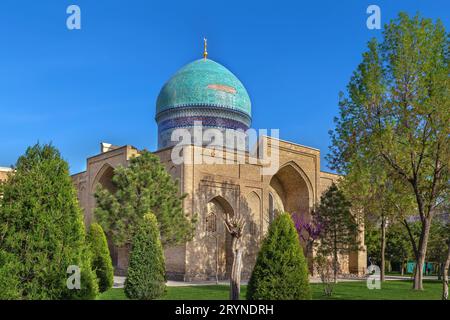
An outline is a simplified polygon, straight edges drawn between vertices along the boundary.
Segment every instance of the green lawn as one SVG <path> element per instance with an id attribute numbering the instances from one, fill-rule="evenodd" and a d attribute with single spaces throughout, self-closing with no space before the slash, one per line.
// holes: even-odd
<path id="1" fill-rule="evenodd" d="M 371 290 L 367 289 L 365 281 L 355 281 L 353 282 L 343 282 L 336 284 L 335 291 L 331 299 L 344 300 L 390 300 L 394 299 L 407 300 L 437 300 L 441 299 L 442 283 L 437 281 L 424 281 L 424 290 L 419 292 L 411 290 L 412 285 L 411 281 L 390 281 L 383 283 L 381 290 Z M 166 300 L 224 300 L 228 299 L 229 287 L 224 285 L 208 285 L 205 286 L 168 287 L 166 295 L 161 299 Z M 111 289 L 98 297 L 99 300 L 122 300 L 126 299 L 123 289 Z M 313 300 L 327 299 L 322 295 L 322 285 L 318 284 L 312 284 Z M 241 291 L 242 297 L 245 297 L 246 291 L 246 286 L 242 286 Z"/>

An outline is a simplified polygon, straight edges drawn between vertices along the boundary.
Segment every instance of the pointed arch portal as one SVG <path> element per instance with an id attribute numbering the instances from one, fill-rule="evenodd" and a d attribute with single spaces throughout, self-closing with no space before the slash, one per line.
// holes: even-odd
<path id="1" fill-rule="evenodd" d="M 274 215 L 278 214 L 281 211 L 285 211 L 292 215 L 300 218 L 301 217 L 307 221 L 310 219 L 311 210 L 314 202 L 313 189 L 310 181 L 302 169 L 293 162 L 289 162 L 281 167 L 278 171 L 272 178 L 270 182 L 270 194 L 272 205 L 270 209 L 275 211 Z M 311 256 L 313 252 L 305 252 L 306 248 L 306 244 L 301 240 L 302 245 L 306 256 Z M 271 213 L 269 211 L 269 219 Z"/>
<path id="2" fill-rule="evenodd" d="M 231 236 L 227 231 L 224 225 L 223 218 L 227 213 L 233 216 L 234 212 L 233 208 L 227 200 L 220 196 L 216 196 L 209 201 L 207 205 L 207 211 L 205 225 L 206 230 L 211 239 L 208 249 L 210 257 L 210 261 L 209 274 L 217 276 L 218 279 L 227 279 L 230 277 L 233 259 L 233 255 L 231 245 Z M 211 225 L 213 220 L 215 223 L 215 228 Z"/>

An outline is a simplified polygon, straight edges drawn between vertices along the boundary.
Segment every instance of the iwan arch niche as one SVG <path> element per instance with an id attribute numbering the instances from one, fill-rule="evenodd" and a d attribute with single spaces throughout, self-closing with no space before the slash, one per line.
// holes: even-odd
<path id="1" fill-rule="evenodd" d="M 292 214 L 309 217 L 311 208 L 313 207 L 314 201 L 314 195 L 312 185 L 308 178 L 301 168 L 294 162 L 288 162 L 280 168 L 276 174 L 271 178 L 270 185 L 270 192 L 273 198 L 273 206 L 274 210 L 285 211 Z"/>
<path id="2" fill-rule="evenodd" d="M 221 196 L 216 196 L 208 201 L 206 214 L 204 218 L 205 244 L 208 258 L 204 267 L 210 279 L 228 279 L 231 273 L 233 259 L 233 255 L 231 245 L 231 237 L 225 227 L 223 220 L 226 214 L 234 216 L 234 209 L 226 199 Z"/>

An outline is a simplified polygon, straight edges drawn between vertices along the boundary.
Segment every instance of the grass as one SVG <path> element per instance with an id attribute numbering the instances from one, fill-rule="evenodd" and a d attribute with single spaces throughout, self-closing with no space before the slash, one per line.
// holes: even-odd
<path id="1" fill-rule="evenodd" d="M 160 299 L 165 300 L 224 300 L 228 299 L 229 291 L 229 286 L 223 285 L 203 285 L 201 286 L 193 286 L 171 287 L 167 287 L 167 291 L 165 295 Z M 99 295 L 98 300 L 127 300 L 123 289 L 111 289 Z M 246 290 L 246 286 L 241 286 L 241 295 L 245 298 Z"/>
<path id="2" fill-rule="evenodd" d="M 438 281 L 424 281 L 424 290 L 420 291 L 412 290 L 412 281 L 388 281 L 381 283 L 381 290 L 369 290 L 366 286 L 366 281 L 354 281 L 352 282 L 346 282 L 338 283 L 336 286 L 332 297 L 327 299 L 340 300 L 440 300 L 442 292 L 442 283 Z M 322 285 L 318 284 L 313 284 L 313 299 L 326 299 L 322 293 Z"/>
<path id="3" fill-rule="evenodd" d="M 351 282 L 341 282 L 336 285 L 333 296 L 330 298 L 323 296 L 322 284 L 311 284 L 312 291 L 314 300 L 330 299 L 337 300 L 441 300 L 442 282 L 434 281 L 424 281 L 424 291 L 415 291 L 411 289 L 412 285 L 411 281 L 393 281 L 383 282 L 380 290 L 371 290 L 367 289 L 365 281 L 353 281 Z M 205 286 L 196 286 L 168 287 L 166 295 L 162 297 L 162 300 L 227 300 L 229 293 L 229 287 L 225 285 L 209 285 Z M 99 300 L 125 300 L 127 299 L 124 293 L 123 289 L 111 289 L 98 297 Z M 246 290 L 246 286 L 241 286 L 241 296 L 245 299 Z"/>

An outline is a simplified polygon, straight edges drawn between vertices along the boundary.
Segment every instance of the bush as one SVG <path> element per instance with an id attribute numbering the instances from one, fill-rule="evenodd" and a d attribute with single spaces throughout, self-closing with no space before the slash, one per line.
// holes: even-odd
<path id="1" fill-rule="evenodd" d="M 22 299 L 90 299 L 95 297 L 97 293 L 97 286 L 95 275 L 91 270 L 82 213 L 79 207 L 75 189 L 71 178 L 69 174 L 68 165 L 52 145 L 37 145 L 27 149 L 26 153 L 18 159 L 15 172 L 2 188 L 3 196 L 0 202 L 0 228 L 2 235 L 0 239 L 0 248 L 11 257 L 12 261 L 20 261 L 20 268 L 12 268 L 10 276 L 21 280 L 17 285 L 17 291 Z M 67 268 L 72 265 L 77 265 L 81 270 L 81 290 L 71 290 L 67 288 Z"/>
<path id="2" fill-rule="evenodd" d="M 292 220 L 289 214 L 283 213 L 276 218 L 270 226 L 268 233 L 262 245 L 247 288 L 247 300 L 307 300 L 311 299 L 311 293 L 309 283 L 307 264 L 300 245 L 299 238 Z"/>
<path id="3" fill-rule="evenodd" d="M 92 266 L 92 252 L 87 244 L 85 248 L 84 248 L 81 260 L 80 290 L 66 290 L 67 295 L 61 297 L 61 299 L 91 300 L 95 300 L 99 292 L 98 281 L 95 272 Z M 69 274 L 67 274 L 66 279 Z M 67 282 L 64 283 L 67 285 Z"/>
<path id="4" fill-rule="evenodd" d="M 320 277 L 322 282 L 323 290 L 325 296 L 332 296 L 335 284 L 334 277 L 334 267 L 332 259 L 323 255 L 319 253 L 314 259 L 314 263 L 316 270 Z"/>
<path id="5" fill-rule="evenodd" d="M 106 237 L 101 226 L 97 223 L 92 223 L 89 230 L 88 238 L 92 255 L 92 267 L 96 274 L 98 281 L 99 291 L 104 292 L 111 288 L 113 284 L 114 279 L 114 275 L 112 263 Z"/>
<path id="6" fill-rule="evenodd" d="M 157 221 L 155 215 L 151 214 L 146 214 L 143 220 L 138 227 L 132 242 L 132 249 L 130 255 L 127 278 L 125 282 L 125 293 L 129 299 L 149 300 L 157 298 L 161 296 L 165 293 L 165 264 L 163 251 Z"/>

